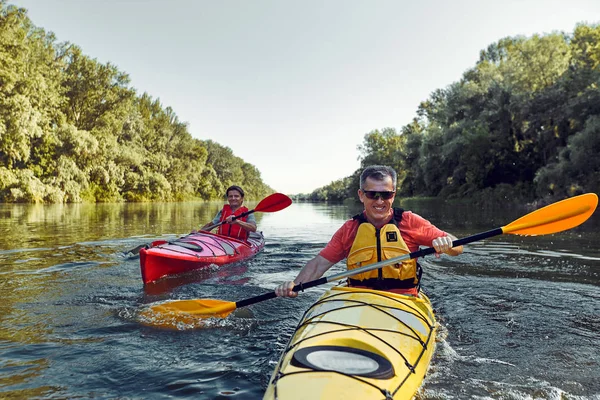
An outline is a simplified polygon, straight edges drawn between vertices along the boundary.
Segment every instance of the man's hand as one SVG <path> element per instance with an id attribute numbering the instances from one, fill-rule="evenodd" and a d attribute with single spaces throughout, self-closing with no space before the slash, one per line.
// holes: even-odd
<path id="1" fill-rule="evenodd" d="M 448 236 L 442 236 L 444 237 L 439 237 L 433 240 L 432 242 L 432 246 L 436 251 L 435 255 L 438 259 L 439 258 L 441 253 L 448 253 L 452 247 L 452 238 Z"/>
<path id="2" fill-rule="evenodd" d="M 275 292 L 278 297 L 289 297 L 293 298 L 297 297 L 298 293 L 292 290 L 296 284 L 292 281 L 288 281 L 283 283 L 276 288 Z"/>

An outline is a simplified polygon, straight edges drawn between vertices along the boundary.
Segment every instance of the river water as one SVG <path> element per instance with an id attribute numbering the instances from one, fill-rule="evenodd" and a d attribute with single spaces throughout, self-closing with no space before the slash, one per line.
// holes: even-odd
<path id="1" fill-rule="evenodd" d="M 138 313 L 150 303 L 171 299 L 213 298 L 234 302 L 270 291 L 280 282 L 293 279 L 302 265 L 319 252 L 342 222 L 359 210 L 356 206 L 299 203 L 276 213 L 257 213 L 258 223 L 266 238 L 265 250 L 246 262 L 166 280 L 147 288 L 142 285 L 138 257 L 124 254 L 127 250 L 156 239 L 172 239 L 208 222 L 220 207 L 219 203 L 52 205 L 0 205 L 0 398 L 260 399 L 277 360 L 303 312 L 326 290 L 323 286 L 308 290 L 295 299 L 275 299 L 256 304 L 202 329 L 166 330 L 140 324 Z M 424 268 L 424 288 L 431 298 L 439 321 L 436 353 L 418 399 L 600 399 L 600 217 L 598 212 L 581 227 L 553 235 L 530 237 L 504 235 L 467 245 L 462 257 L 428 257 L 420 261 Z M 413 210 L 459 238 L 506 225 L 532 210 L 517 207 L 495 208 L 459 206 L 433 201 L 407 201 L 400 206 Z M 339 272 L 345 267 L 338 263 L 329 273 Z"/>

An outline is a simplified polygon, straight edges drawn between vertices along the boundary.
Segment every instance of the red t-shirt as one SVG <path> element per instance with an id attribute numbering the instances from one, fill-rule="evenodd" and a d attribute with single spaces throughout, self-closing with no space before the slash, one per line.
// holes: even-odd
<path id="1" fill-rule="evenodd" d="M 400 232 L 403 239 L 411 252 L 417 251 L 420 245 L 430 247 L 434 239 L 443 236 L 447 236 L 447 233 L 439 229 L 422 217 L 409 211 L 404 211 L 399 227 Z M 327 245 L 319 254 L 332 263 L 336 263 L 346 258 L 349 253 L 355 238 L 359 225 L 359 221 L 353 219 L 345 222 L 343 226 L 335 233 L 330 241 Z"/>

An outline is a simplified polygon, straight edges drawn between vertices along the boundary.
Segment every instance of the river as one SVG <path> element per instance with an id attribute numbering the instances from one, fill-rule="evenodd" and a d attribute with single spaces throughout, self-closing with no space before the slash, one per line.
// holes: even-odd
<path id="1" fill-rule="evenodd" d="M 256 213 L 259 227 L 266 237 L 266 249 L 249 261 L 166 280 L 145 289 L 140 277 L 139 258 L 123 252 L 154 239 L 173 239 L 209 221 L 222 204 L 193 202 L 187 203 L 39 205 L 0 204 L 0 398 L 163 399 L 261 399 L 272 370 L 304 310 L 324 292 L 324 287 L 311 288 L 295 299 L 274 299 L 250 306 L 244 312 L 200 329 L 166 330 L 140 324 L 138 313 L 150 303 L 171 299 L 210 298 L 237 301 L 267 292 L 283 281 L 293 279 L 302 265 L 322 249 L 336 229 L 357 210 L 357 206 L 300 203 L 275 213 Z M 423 287 L 432 299 L 439 324 L 436 352 L 418 399 L 600 399 L 600 211 L 583 225 L 560 234 L 532 237 L 503 235 L 465 246 L 465 253 L 459 257 L 425 257 Z M 491 208 L 412 200 L 401 203 L 459 238 L 506 225 L 531 210 L 519 207 Z M 330 272 L 340 271 L 345 267 L 338 263 Z"/>

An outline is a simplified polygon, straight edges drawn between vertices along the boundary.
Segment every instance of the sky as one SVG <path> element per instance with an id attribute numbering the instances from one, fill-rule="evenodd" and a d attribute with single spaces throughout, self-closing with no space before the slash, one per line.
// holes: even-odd
<path id="1" fill-rule="evenodd" d="M 257 167 L 264 182 L 276 190 L 288 194 L 307 193 L 351 174 L 360 167 L 358 147 L 368 132 L 389 127 L 399 130 L 414 118 L 420 102 L 427 100 L 432 92 L 459 81 L 465 71 L 475 66 L 481 51 L 502 38 L 556 32 L 572 33 L 577 23 L 600 23 L 600 0 L 508 0 L 498 1 L 476 0 L 451 1 L 441 0 L 235 0 L 8 0 L 9 4 L 24 7 L 35 25 L 55 33 L 57 41 L 77 44 L 86 55 L 103 63 L 109 62 L 130 76 L 132 86 L 140 95 L 145 92 L 174 110 L 180 121 L 186 122 L 193 137 L 203 140 L 212 140 L 231 149 L 235 155 Z"/>

